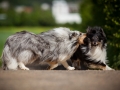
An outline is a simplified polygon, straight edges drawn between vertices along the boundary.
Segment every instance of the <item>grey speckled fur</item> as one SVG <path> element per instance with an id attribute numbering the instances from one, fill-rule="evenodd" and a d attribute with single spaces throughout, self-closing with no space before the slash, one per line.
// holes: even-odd
<path id="1" fill-rule="evenodd" d="M 25 65 L 33 62 L 37 59 L 39 58 L 40 61 L 44 61 L 49 63 L 50 65 L 50 69 L 52 69 L 58 66 L 59 62 L 61 65 L 62 63 L 64 67 L 69 70 L 73 70 L 74 68 L 75 67 L 71 67 L 67 64 L 66 60 L 68 60 L 76 50 L 77 49 L 79 44 L 78 43 L 78 39 L 80 35 L 80 32 L 76 31 L 70 31 L 70 29 L 66 28 L 65 28 L 59 27 L 61 28 L 56 28 L 52 30 L 38 34 L 36 34 L 25 31 L 18 32 L 8 37 L 8 38 L 5 44 L 2 56 L 3 68 L 5 70 L 17 70 L 19 66 L 20 69 L 29 70 Z"/>

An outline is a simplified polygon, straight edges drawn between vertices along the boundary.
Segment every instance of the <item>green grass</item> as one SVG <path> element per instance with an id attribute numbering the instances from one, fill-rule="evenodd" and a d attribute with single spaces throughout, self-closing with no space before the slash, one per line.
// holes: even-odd
<path id="1" fill-rule="evenodd" d="M 43 32 L 44 32 L 53 28 L 54 27 L 0 27 L 0 56 L 1 56 L 4 45 L 7 38 L 11 35 L 17 32 L 25 30 L 31 32 L 38 34 L 38 33 Z M 1 59 L 0 61 L 0 67 L 1 65 Z"/>

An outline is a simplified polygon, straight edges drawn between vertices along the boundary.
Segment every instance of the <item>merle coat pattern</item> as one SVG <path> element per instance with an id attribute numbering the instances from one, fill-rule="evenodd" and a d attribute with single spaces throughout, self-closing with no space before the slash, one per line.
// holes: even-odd
<path id="1" fill-rule="evenodd" d="M 62 28 L 62 27 L 60 28 L 56 28 L 52 30 L 38 34 L 36 34 L 25 31 L 18 32 L 8 37 L 7 41 L 6 42 L 4 47 L 2 56 L 3 68 L 5 70 L 17 70 L 19 66 L 19 68 L 25 70 L 30 70 L 25 65 L 29 64 L 33 62 L 37 59 L 39 58 L 40 63 L 42 61 L 47 62 L 50 66 L 49 70 L 53 69 L 59 65 L 57 64 L 62 64 L 66 69 L 70 70 L 74 70 L 74 67 L 69 66 L 66 61 L 67 60 L 71 57 L 74 52 L 75 52 L 79 45 L 79 37 L 83 36 L 82 35 L 80 32 L 76 31 L 71 31 L 71 30 L 67 28 Z"/>

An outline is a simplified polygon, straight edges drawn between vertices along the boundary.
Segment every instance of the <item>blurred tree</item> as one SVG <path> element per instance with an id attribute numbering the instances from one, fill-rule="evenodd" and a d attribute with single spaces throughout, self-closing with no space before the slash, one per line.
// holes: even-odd
<path id="1" fill-rule="evenodd" d="M 0 20 L 0 26 L 13 26 L 15 21 L 15 12 L 12 6 L 11 8 L 10 6 L 9 10 L 6 10 L 0 9 L 0 14 L 4 14 L 5 16 L 6 17 L 2 20 Z"/>
<path id="2" fill-rule="evenodd" d="M 104 7 L 104 11 L 106 16 L 105 17 L 105 23 L 106 21 L 105 26 L 105 28 L 108 38 L 110 46 L 109 50 L 108 54 L 109 52 L 109 58 L 107 59 L 110 59 L 110 65 L 117 69 L 120 69 L 120 0 L 103 0 Z"/>
<path id="3" fill-rule="evenodd" d="M 50 9 L 48 10 L 42 10 L 38 4 L 34 4 L 33 6 L 29 8 L 29 7 L 27 8 L 32 10 L 30 12 L 26 12 L 24 8 L 24 11 L 20 13 L 16 12 L 14 7 L 10 7 L 8 10 L 4 10 L 0 9 L 0 14 L 2 14 L 2 13 L 6 15 L 6 19 L 4 20 L 0 20 L 0 26 L 52 26 L 56 25 L 55 22 L 54 18 L 53 17 Z"/>
<path id="4" fill-rule="evenodd" d="M 40 16 L 40 20 L 39 21 L 40 25 L 45 26 L 55 26 L 56 24 L 51 12 L 52 11 L 47 10 L 49 11 L 45 11 L 41 10 L 41 14 L 42 13 Z"/>
<path id="5" fill-rule="evenodd" d="M 6 23 L 6 21 L 4 20 L 6 17 L 6 16 L 5 12 L 6 14 L 5 9 L 4 11 L 1 7 L 0 10 L 0 26 L 7 24 Z M 4 17 L 1 16 L 2 14 L 3 16 Z"/>
<path id="6" fill-rule="evenodd" d="M 86 28 L 89 26 L 100 26 L 105 29 L 104 30 L 107 36 L 108 40 L 108 58 L 110 66 L 111 66 L 116 69 L 120 69 L 120 0 L 82 0 L 82 1 L 80 5 L 80 13 L 82 18 L 82 22 L 80 26 L 80 30 L 82 31 L 86 31 Z"/>
<path id="7" fill-rule="evenodd" d="M 103 12 L 103 10 L 104 6 L 100 4 L 102 3 L 101 0 L 82 0 L 82 3 L 81 1 L 79 11 L 80 13 L 82 18 L 82 22 L 80 26 L 80 30 L 82 31 L 86 31 L 86 28 L 89 26 L 96 26 L 94 25 L 99 26 L 103 27 L 105 23 L 104 19 L 105 15 Z"/>
<path id="8" fill-rule="evenodd" d="M 46 3 L 44 2 L 51 4 L 52 2 L 52 0 L 6 0 L 7 1 L 11 4 L 9 5 L 16 6 L 22 5 L 25 6 L 33 6 L 35 2 L 36 3 Z M 0 0 L 0 2 L 5 1 L 5 0 Z"/>

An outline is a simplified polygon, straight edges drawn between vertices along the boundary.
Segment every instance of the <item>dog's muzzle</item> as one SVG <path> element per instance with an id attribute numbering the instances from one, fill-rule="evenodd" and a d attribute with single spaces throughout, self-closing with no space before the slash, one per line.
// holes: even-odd
<path id="1" fill-rule="evenodd" d="M 79 40 L 79 44 L 84 44 L 84 40 L 86 36 L 86 33 L 81 33 L 80 31 Z"/>
<path id="2" fill-rule="evenodd" d="M 92 42 L 92 46 L 98 46 L 98 42 Z"/>

